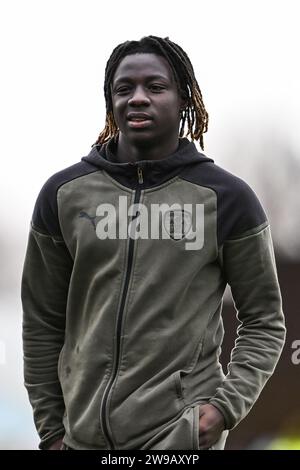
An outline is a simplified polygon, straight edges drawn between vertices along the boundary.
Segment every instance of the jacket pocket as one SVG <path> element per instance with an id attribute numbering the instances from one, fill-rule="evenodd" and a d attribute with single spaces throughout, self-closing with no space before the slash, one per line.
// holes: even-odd
<path id="1" fill-rule="evenodd" d="M 204 449 L 200 449 L 199 438 L 199 433 L 200 425 L 199 427 L 200 411 L 200 406 L 204 403 L 201 403 L 194 406 L 194 449 L 197 450 L 204 450 Z M 214 445 L 210 447 L 205 449 L 207 450 L 212 450 L 214 449 Z"/>
<path id="2" fill-rule="evenodd" d="M 173 379 L 174 379 L 176 391 L 178 398 L 184 401 L 184 391 L 182 383 L 180 371 L 178 371 L 174 374 L 173 375 Z"/>
<path id="3" fill-rule="evenodd" d="M 193 449 L 198 450 L 199 450 L 199 409 L 200 405 L 195 405 L 193 408 Z"/>
<path id="4" fill-rule="evenodd" d="M 196 407 L 190 406 L 185 408 L 181 414 L 171 421 L 148 441 L 140 447 L 140 450 L 198 450 L 199 448 L 197 418 L 196 420 L 197 412 Z"/>
<path id="5" fill-rule="evenodd" d="M 200 407 L 205 403 L 199 403 L 201 404 L 197 404 L 194 408 L 194 416 L 195 420 L 194 427 L 194 441 L 196 446 L 198 446 L 194 448 L 200 450 L 199 439 L 199 423 Z M 212 445 L 205 450 L 223 450 L 229 433 L 229 430 L 223 430 L 218 440 Z M 200 449 L 203 450 L 205 449 Z"/>

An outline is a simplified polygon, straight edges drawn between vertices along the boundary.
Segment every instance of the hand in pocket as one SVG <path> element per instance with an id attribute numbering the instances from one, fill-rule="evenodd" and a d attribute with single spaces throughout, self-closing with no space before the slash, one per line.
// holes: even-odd
<path id="1" fill-rule="evenodd" d="M 225 428 L 225 424 L 223 416 L 221 412 L 214 406 L 210 404 L 204 404 L 199 407 L 199 449 L 207 449 L 213 445 L 220 437 L 222 432 Z"/>

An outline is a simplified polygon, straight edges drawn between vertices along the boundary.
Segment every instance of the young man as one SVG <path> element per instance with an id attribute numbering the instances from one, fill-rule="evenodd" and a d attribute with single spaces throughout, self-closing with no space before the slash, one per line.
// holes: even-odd
<path id="1" fill-rule="evenodd" d="M 79 162 L 51 176 L 40 191 L 33 213 L 22 280 L 24 362 L 25 380 L 42 449 L 164 449 L 223 449 L 228 434 L 248 413 L 277 364 L 285 339 L 285 328 L 269 224 L 265 213 L 255 194 L 244 181 L 219 167 L 195 147 L 194 139 L 203 148 L 203 133 L 207 131 L 208 117 L 191 62 L 181 47 L 166 38 L 147 36 L 138 41 L 127 41 L 114 49 L 105 69 L 106 126 L 88 154 Z M 219 358 L 224 331 L 221 314 L 223 293 L 228 282 L 231 288 L 240 323 L 227 374 L 223 373 Z"/>

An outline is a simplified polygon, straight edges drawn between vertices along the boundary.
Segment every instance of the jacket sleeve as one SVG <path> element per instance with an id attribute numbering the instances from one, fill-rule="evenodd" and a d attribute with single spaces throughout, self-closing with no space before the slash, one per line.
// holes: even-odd
<path id="1" fill-rule="evenodd" d="M 230 287 L 239 322 L 235 344 L 232 350 L 227 375 L 210 402 L 220 410 L 224 416 L 226 429 L 232 429 L 245 417 L 258 398 L 267 381 L 273 373 L 282 351 L 286 335 L 285 321 L 282 309 L 282 302 L 276 267 L 272 239 L 268 220 L 258 226 L 252 227 L 237 236 L 228 238 L 222 247 L 222 261 L 225 278 Z M 259 205 L 256 196 L 252 195 L 251 203 L 253 208 L 253 200 L 255 196 L 255 206 Z"/>
<path id="2" fill-rule="evenodd" d="M 50 218 L 56 217 L 47 205 L 45 188 L 40 194 L 36 204 L 30 228 L 23 270 L 21 285 L 21 295 L 23 311 L 23 330 L 24 382 L 33 411 L 35 425 L 41 440 L 39 445 L 39 449 L 46 449 L 56 440 L 64 435 L 63 417 L 65 409 L 58 373 L 59 355 L 64 342 L 66 307 L 69 283 L 72 267 L 72 260 L 61 234 L 54 234 L 52 228 L 55 224 L 48 223 Z"/>

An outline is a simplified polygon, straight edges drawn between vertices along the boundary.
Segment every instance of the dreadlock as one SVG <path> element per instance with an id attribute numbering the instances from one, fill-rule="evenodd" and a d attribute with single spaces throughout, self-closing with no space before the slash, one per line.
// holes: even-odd
<path id="1" fill-rule="evenodd" d="M 114 119 L 110 85 L 116 70 L 120 62 L 125 56 L 136 53 L 155 53 L 165 58 L 168 62 L 173 72 L 177 84 L 178 90 L 184 93 L 187 98 L 187 104 L 184 110 L 181 111 L 179 136 L 183 138 L 185 126 L 187 123 L 188 131 L 186 136 L 190 135 L 192 140 L 200 141 L 200 147 L 204 150 L 203 135 L 207 130 L 208 124 L 208 115 L 203 102 L 201 91 L 195 76 L 193 67 L 187 54 L 180 46 L 173 42 L 167 37 L 163 38 L 151 35 L 143 37 L 140 41 L 126 41 L 118 45 L 113 51 L 106 65 L 105 72 L 104 93 L 106 104 L 106 114 L 105 127 L 100 133 L 97 140 L 92 146 L 106 142 L 112 137 L 116 136 L 118 129 Z"/>

